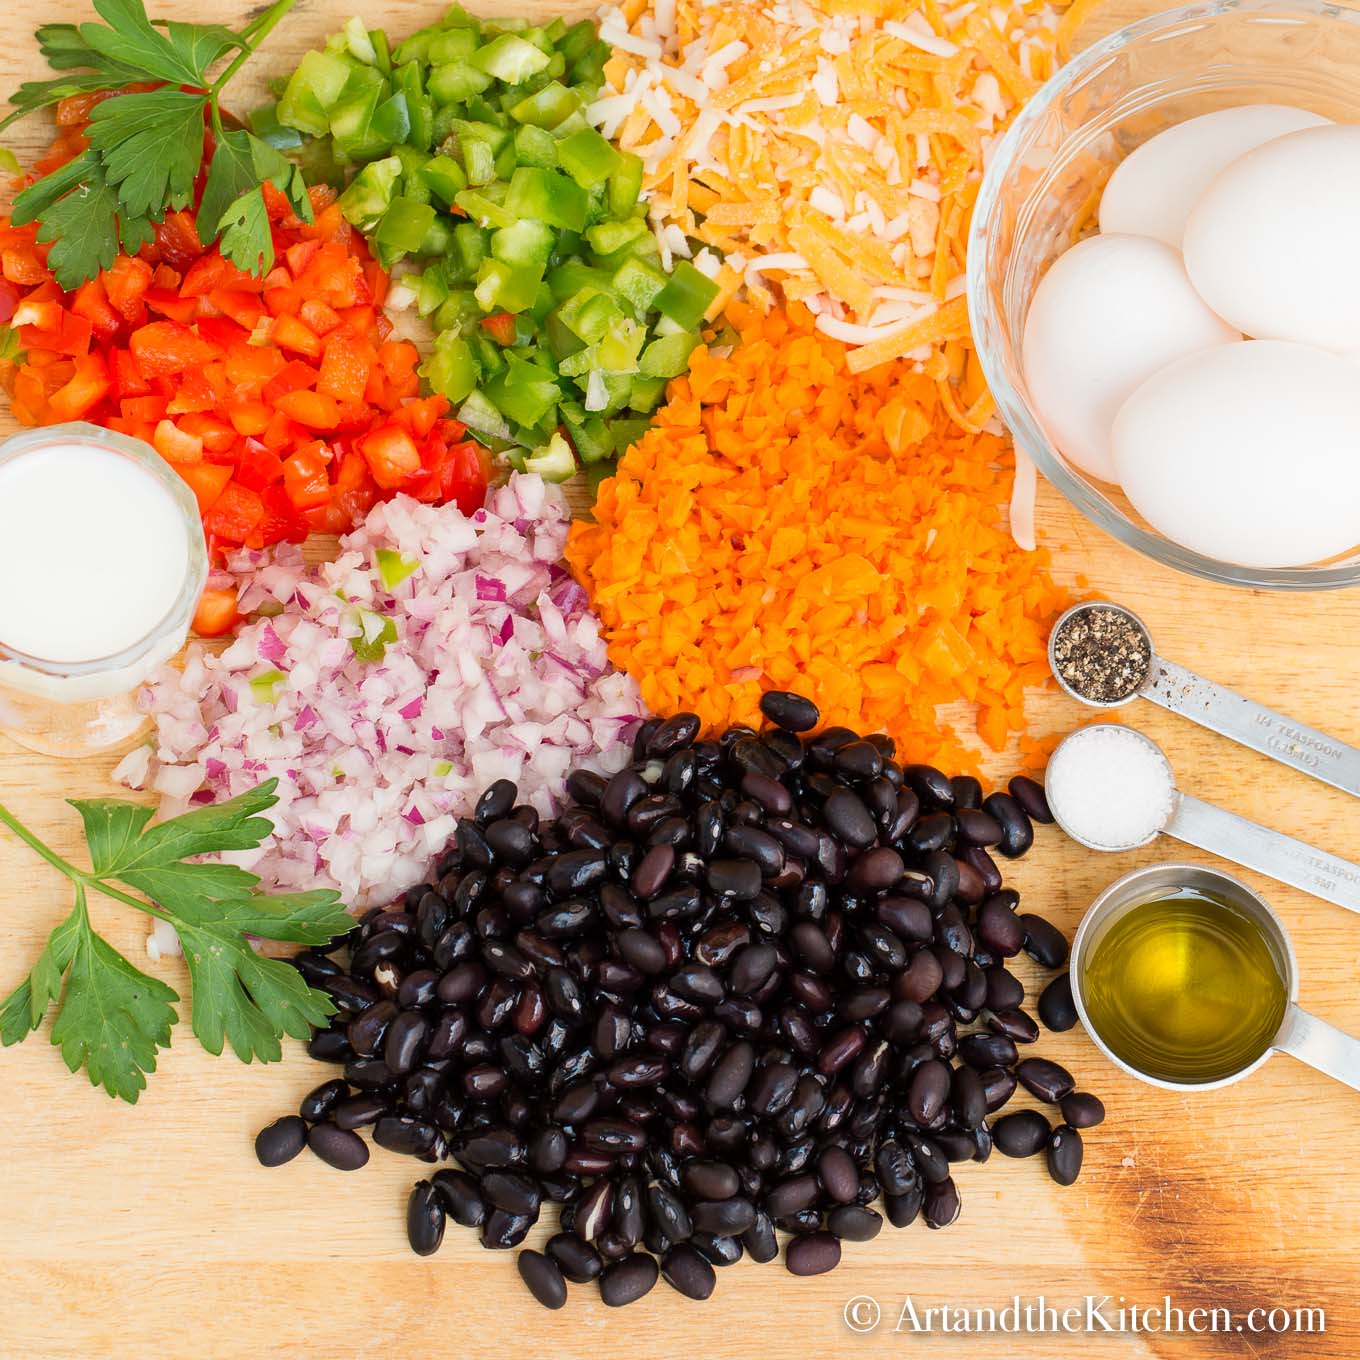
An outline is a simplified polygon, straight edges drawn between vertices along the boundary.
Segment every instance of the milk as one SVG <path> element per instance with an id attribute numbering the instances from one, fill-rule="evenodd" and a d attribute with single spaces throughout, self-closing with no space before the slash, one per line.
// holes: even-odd
<path id="1" fill-rule="evenodd" d="M 23 704 L 23 724 L 11 713 L 23 695 L 64 704 L 78 704 L 125 694 L 182 646 L 195 596 L 207 567 L 192 496 L 148 447 L 84 424 L 22 434 L 0 448 L 0 728 L 32 725 L 31 704 Z"/>

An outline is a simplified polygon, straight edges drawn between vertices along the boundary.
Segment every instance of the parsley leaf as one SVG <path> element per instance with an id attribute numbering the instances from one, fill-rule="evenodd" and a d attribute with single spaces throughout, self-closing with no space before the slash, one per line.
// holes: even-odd
<path id="1" fill-rule="evenodd" d="M 61 1047 L 63 1059 L 73 1073 L 84 1066 L 92 1085 L 102 1085 L 109 1094 L 134 1104 L 146 1083 L 145 1074 L 155 1071 L 158 1050 L 170 1045 L 172 1027 L 178 1018 L 173 1006 L 179 997 L 169 986 L 139 971 L 92 930 L 85 907 L 83 888 L 78 888 L 75 939 L 62 1007 L 52 1030 L 52 1043 Z"/>
<path id="2" fill-rule="evenodd" d="M 88 132 L 91 147 L 101 155 L 106 183 L 117 186 L 120 210 L 139 218 L 159 213 L 165 208 L 180 209 L 192 202 L 194 186 L 203 154 L 204 128 L 203 100 L 200 96 L 171 89 L 127 95 L 103 102 L 91 109 Z"/>
<path id="3" fill-rule="evenodd" d="M 137 68 L 145 78 L 202 87 L 207 84 L 206 69 L 227 50 L 219 44 L 215 52 L 211 52 L 211 44 L 200 44 L 185 35 L 193 33 L 193 25 L 174 24 L 175 31 L 160 32 L 152 25 L 140 0 L 94 0 L 94 8 L 105 24 L 86 23 L 79 26 L 79 34 L 92 49 L 103 57 Z"/>
<path id="4" fill-rule="evenodd" d="M 36 240 L 41 243 L 53 243 L 46 262 L 60 286 L 69 292 L 113 264 L 118 248 L 117 192 L 103 181 L 102 169 L 44 211 Z"/>
<path id="5" fill-rule="evenodd" d="M 136 969 L 93 930 L 86 909 L 86 892 L 91 889 L 171 923 L 180 934 L 192 983 L 191 1025 L 202 1046 L 219 1055 L 227 1043 L 242 1061 L 279 1059 L 283 1034 L 305 1039 L 334 1012 L 329 997 L 311 989 L 291 964 L 255 953 L 248 936 L 320 947 L 348 932 L 354 923 L 332 890 L 273 895 L 258 892 L 258 878 L 237 866 L 190 858 L 256 847 L 273 828 L 265 813 L 274 805 L 276 781 L 268 781 L 240 797 L 152 825 L 150 808 L 117 800 L 72 800 L 84 828 L 92 870 L 85 872 L 59 858 L 0 805 L 0 821 L 75 883 L 76 909 L 53 933 L 30 974 L 0 1007 L 0 1044 L 19 1043 L 38 1027 L 53 1002 L 60 1007 L 51 1034 L 72 1071 L 84 1066 L 92 1082 L 124 1100 L 135 1102 L 176 1020 L 177 993 Z M 150 902 L 129 896 L 118 883 L 142 892 Z"/>
<path id="6" fill-rule="evenodd" d="M 42 222 L 41 242 L 56 241 L 50 262 L 62 286 L 70 290 L 108 266 L 119 244 L 131 254 L 147 242 L 166 211 L 190 206 L 202 161 L 206 126 L 212 127 L 218 145 L 209 170 L 211 185 L 199 227 L 205 245 L 221 237 L 224 255 L 242 267 L 261 272 L 273 265 L 272 239 L 260 187 L 268 180 L 287 196 L 298 216 L 311 221 L 310 201 L 299 171 L 259 138 L 223 127 L 220 92 L 296 0 L 278 0 L 237 32 L 220 24 L 152 23 L 141 0 L 93 0 L 101 22 L 43 25 L 37 34 L 43 55 L 60 75 L 51 80 L 24 82 L 11 98 L 13 110 L 0 124 L 0 131 L 19 118 L 78 93 L 116 91 L 89 111 L 89 151 L 24 191 L 23 221 Z M 129 94 L 124 87 L 137 83 L 162 87 Z M 231 61 L 214 77 L 213 68 L 234 51 Z"/>
<path id="7" fill-rule="evenodd" d="M 242 270 L 259 275 L 266 274 L 272 268 L 275 257 L 272 236 L 262 189 L 257 187 L 241 195 L 230 204 L 219 223 L 221 254 Z"/>

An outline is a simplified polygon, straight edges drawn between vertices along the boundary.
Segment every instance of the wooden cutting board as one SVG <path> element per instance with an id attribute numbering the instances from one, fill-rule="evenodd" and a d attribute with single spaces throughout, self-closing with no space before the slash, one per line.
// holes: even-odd
<path id="1" fill-rule="evenodd" d="M 345 1177 L 306 1155 L 281 1170 L 261 1170 L 250 1148 L 254 1134 L 328 1074 L 293 1045 L 285 1063 L 261 1070 L 206 1056 L 182 1026 L 138 1106 L 118 1105 L 67 1072 L 44 1031 L 0 1055 L 0 1151 L 5 1167 L 0 1233 L 0 1357 L 188 1358 L 485 1356 L 712 1357 L 917 1354 L 948 1360 L 1203 1356 L 1360 1357 L 1360 1096 L 1281 1056 L 1246 1083 L 1202 1098 L 1158 1092 L 1120 1075 L 1079 1032 L 1045 1037 L 1041 1046 L 1105 1099 L 1111 1117 L 1086 1138 L 1086 1166 L 1075 1188 L 1058 1189 L 1038 1161 L 961 1166 L 962 1220 L 946 1232 L 886 1230 L 875 1243 L 848 1246 L 841 1269 L 810 1281 L 746 1263 L 721 1273 L 715 1300 L 701 1307 L 662 1287 L 626 1313 L 604 1309 L 592 1288 L 576 1287 L 567 1310 L 549 1314 L 528 1300 L 509 1256 L 481 1251 L 470 1232 L 452 1227 L 437 1257 L 417 1259 L 404 1242 L 404 1205 L 416 1165 L 379 1150 L 364 1172 Z M 1300 596 L 1234 591 L 1193 581 L 1143 560 L 1099 532 L 1044 486 L 1038 522 L 1066 581 L 1078 577 L 1141 612 L 1165 654 L 1351 742 L 1360 741 L 1353 675 L 1360 666 L 1360 592 Z M 1146 706 L 1127 715 L 1166 746 L 1186 789 L 1360 860 L 1360 818 L 1345 797 Z M 916 1336 L 903 1308 L 1006 1306 L 1015 1295 L 1062 1309 L 1093 1296 L 1116 1327 L 1119 1304 L 1231 1310 L 1227 1333 L 1169 1336 L 1150 1331 L 1038 1335 L 944 1335 Z M 1296 941 L 1304 1006 L 1360 1034 L 1360 923 L 1340 909 L 1259 880 Z M 30 756 L 0 738 L 0 798 L 63 854 L 80 847 L 65 798 L 109 794 L 114 757 L 64 762 Z M 1097 890 L 1128 869 L 1173 853 L 1170 848 L 1102 858 L 1082 851 L 1048 829 L 1012 877 L 1028 904 L 1070 932 Z M 0 873 L 7 931 L 0 959 L 0 996 L 18 982 L 69 905 L 63 882 L 14 840 L 0 832 Z M 250 69 L 258 77 L 284 71 L 355 9 L 397 34 L 432 20 L 440 4 L 393 0 L 384 6 L 303 0 Z M 9 0 L 3 7 L 0 91 L 38 73 L 31 33 L 40 22 L 88 17 L 80 0 Z M 1249 1332 L 1251 1308 L 1324 1309 L 1325 1333 L 1274 1335 Z M 92 905 L 99 928 L 134 959 L 144 959 L 142 923 L 102 900 Z M 1035 730 L 1065 732 L 1086 715 L 1058 694 L 1033 697 Z M 1092 24 L 1106 29 L 1157 6 L 1147 0 L 1112 0 Z M 188 0 L 157 0 L 157 14 L 203 20 L 208 11 Z M 22 155 L 47 136 L 37 118 L 12 137 Z M 212 17 L 236 23 L 247 10 L 241 0 L 220 0 Z M 182 966 L 162 962 L 150 968 L 185 993 Z M 484 12 L 522 10 L 515 0 L 481 0 Z"/>

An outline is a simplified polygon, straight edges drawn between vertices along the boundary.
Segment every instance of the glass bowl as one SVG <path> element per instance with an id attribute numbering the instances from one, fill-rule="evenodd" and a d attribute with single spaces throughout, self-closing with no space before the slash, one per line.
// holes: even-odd
<path id="1" fill-rule="evenodd" d="M 1030 300 L 1047 267 L 1092 223 L 1100 191 L 1113 168 L 1137 146 L 1168 127 L 1204 112 L 1246 103 L 1271 102 L 1301 106 L 1339 122 L 1360 122 L 1360 13 L 1314 0 L 1213 0 L 1164 12 L 1131 24 L 1094 44 L 1057 71 L 1026 105 L 997 147 L 978 194 L 968 246 L 968 303 L 974 342 L 1000 417 L 1039 470 L 1088 518 L 1122 542 L 1160 563 L 1218 582 L 1253 588 L 1296 590 L 1335 588 L 1360 583 L 1360 532 L 1355 550 L 1317 564 L 1282 568 L 1251 568 L 1207 557 L 1176 544 L 1148 525 L 1116 487 L 1097 481 L 1066 460 L 1047 437 L 1028 400 L 1021 364 L 1021 339 Z"/>

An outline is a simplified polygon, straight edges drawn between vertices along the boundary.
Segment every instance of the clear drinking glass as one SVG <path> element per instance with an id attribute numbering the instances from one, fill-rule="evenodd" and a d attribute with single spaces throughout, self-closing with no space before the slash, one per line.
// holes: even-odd
<path id="1" fill-rule="evenodd" d="M 147 444 L 87 423 L 72 423 L 25 432 L 0 443 L 0 466 L 53 445 L 85 446 L 128 459 L 154 478 L 170 499 L 185 529 L 186 553 L 183 584 L 168 612 L 148 633 L 115 654 L 77 662 L 48 660 L 23 653 L 0 640 L 0 732 L 26 748 L 43 754 L 77 756 L 117 745 L 134 736 L 146 722 L 135 706 L 135 687 L 181 649 L 207 575 L 207 560 L 197 503 L 190 489 Z M 55 542 L 52 551 L 62 552 L 63 544 Z"/>
<path id="2" fill-rule="evenodd" d="M 1216 560 L 1175 544 L 1148 525 L 1116 487 L 1093 480 L 1063 457 L 1048 439 L 1030 405 L 1020 361 L 1023 327 L 1031 298 L 1046 269 L 1092 218 L 1099 191 L 1118 162 L 1152 136 L 1191 117 L 1233 105 L 1267 102 L 1300 106 L 1339 122 L 1360 123 L 1360 13 L 1316 0 L 1214 0 L 1158 14 L 1127 26 L 1093 45 L 1059 70 L 1023 109 L 995 151 L 977 199 L 968 248 L 968 302 L 974 342 L 1000 417 L 1041 472 L 1082 512 L 1112 536 L 1161 563 L 1219 582 L 1257 588 L 1308 590 L 1360 583 L 1360 526 L 1355 550 L 1322 563 L 1300 567 L 1254 569 Z"/>

